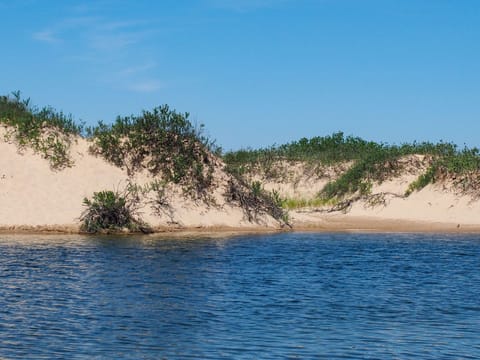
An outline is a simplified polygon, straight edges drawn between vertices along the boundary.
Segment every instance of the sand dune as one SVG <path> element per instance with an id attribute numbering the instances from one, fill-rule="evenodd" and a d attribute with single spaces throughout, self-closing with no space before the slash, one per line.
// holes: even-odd
<path id="1" fill-rule="evenodd" d="M 71 147 L 72 167 L 57 171 L 52 170 L 48 161 L 29 149 L 19 150 L 16 144 L 5 141 L 3 137 L 4 129 L 0 129 L 0 229 L 6 231 L 78 231 L 80 226 L 80 216 L 85 209 L 83 199 L 103 190 L 124 189 L 130 182 L 142 187 L 156 179 L 144 172 L 129 177 L 126 172 L 89 153 L 89 143 L 84 138 L 77 138 Z M 407 197 L 403 196 L 409 185 L 423 169 L 419 168 L 406 172 L 374 186 L 371 193 L 378 195 L 375 202 L 364 199 L 355 202 L 344 212 L 327 212 L 327 208 L 313 209 L 307 208 L 290 211 L 290 217 L 294 230 L 326 230 L 415 231 L 480 231 L 480 202 L 468 196 L 459 194 L 443 185 L 431 185 Z M 152 206 L 152 195 L 146 195 L 142 200 L 140 211 L 141 218 L 157 230 L 181 229 L 186 230 L 246 230 L 261 231 L 279 229 L 279 223 L 269 216 L 260 217 L 258 222 L 249 222 L 240 206 L 225 201 L 224 195 L 229 175 L 224 172 L 221 164 L 215 169 L 215 181 L 210 194 L 215 201 L 209 205 L 202 201 L 195 201 L 183 195 L 179 187 L 169 186 L 166 195 L 169 206 L 159 213 Z M 277 189 L 283 196 L 305 198 L 312 198 L 335 174 L 335 169 L 326 169 L 322 172 L 311 173 L 301 164 L 283 164 L 289 175 L 275 181 L 259 178 L 267 190 Z"/>
<path id="2" fill-rule="evenodd" d="M 80 216 L 85 209 L 83 199 L 92 196 L 95 191 L 124 189 L 130 182 L 141 186 L 155 180 L 149 174 L 138 174 L 130 178 L 125 171 L 108 163 L 101 158 L 91 155 L 88 151 L 89 144 L 85 139 L 79 138 L 72 144 L 71 155 L 74 162 L 72 167 L 57 171 L 51 169 L 48 161 L 28 148 L 20 152 L 16 144 L 5 142 L 0 134 L 0 184 L 0 229 L 9 230 L 43 230 L 78 231 L 80 224 Z M 170 207 L 163 213 L 159 214 L 154 211 L 147 195 L 142 202 L 140 212 L 142 219 L 156 229 L 201 228 L 229 228 L 252 229 L 275 228 L 276 222 L 268 217 L 260 217 L 258 222 L 254 223 L 247 221 L 241 208 L 233 204 L 227 204 L 223 197 L 228 176 L 218 168 L 214 188 L 211 194 L 216 203 L 208 205 L 200 201 L 194 201 L 183 196 L 181 190 L 170 186 L 168 193 Z"/>
<path id="3" fill-rule="evenodd" d="M 410 231 L 452 231 L 456 232 L 467 231 L 480 232 L 480 200 L 467 195 L 459 194 L 451 184 L 440 183 L 428 185 L 420 191 L 414 192 L 406 198 L 405 193 L 409 186 L 426 168 L 422 156 L 415 156 L 412 163 L 410 158 L 404 160 L 407 164 L 402 172 L 380 183 L 373 183 L 370 199 L 362 199 L 352 202 L 351 206 L 343 211 L 330 212 L 331 206 L 290 210 L 290 218 L 292 223 L 297 230 L 327 230 Z M 330 181 L 339 175 L 331 167 L 322 172 L 313 173 L 302 164 L 292 164 L 288 169 L 280 167 L 283 175 L 274 179 L 256 174 L 249 180 L 258 180 L 265 184 L 266 189 L 279 191 L 282 196 L 288 198 L 311 199 Z"/>

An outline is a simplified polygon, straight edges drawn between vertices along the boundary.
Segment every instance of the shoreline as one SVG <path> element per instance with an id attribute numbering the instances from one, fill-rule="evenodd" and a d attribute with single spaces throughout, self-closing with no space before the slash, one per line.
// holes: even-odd
<path id="1" fill-rule="evenodd" d="M 265 210 L 243 208 L 238 194 L 229 194 L 232 177 L 226 172 L 221 159 L 216 159 L 209 201 L 204 201 L 186 196 L 181 186 L 172 184 L 153 190 L 161 177 L 150 174 L 146 168 L 131 175 L 126 169 L 118 167 L 91 153 L 90 144 L 86 139 L 76 138 L 70 149 L 73 166 L 55 172 L 48 162 L 29 147 L 20 153 L 16 144 L 0 140 L 0 188 L 0 234 L 64 234 L 89 235 L 80 231 L 80 222 L 86 210 L 84 201 L 100 191 L 126 191 L 131 184 L 137 189 L 150 189 L 137 192 L 136 216 L 142 223 L 149 224 L 157 237 L 191 236 L 210 234 L 228 236 L 232 234 L 294 232 L 421 233 L 469 233 L 480 234 L 480 198 L 456 191 L 455 184 L 446 182 L 428 185 L 420 190 L 404 196 L 409 187 L 423 172 L 422 159 L 414 156 L 401 159 L 405 171 L 380 181 L 371 181 L 370 197 L 350 199 L 342 206 L 329 208 L 326 204 L 315 207 L 307 201 L 301 207 L 288 210 L 288 217 L 293 229 L 280 220 L 283 216 L 274 218 Z M 327 167 L 314 177 L 302 163 L 283 164 L 291 177 L 287 179 L 266 179 L 259 174 L 246 179 L 247 183 L 260 182 L 265 191 L 277 194 L 280 199 L 305 199 L 314 198 L 318 192 L 339 174 Z M 138 234 L 120 230 L 115 235 Z M 8 131 L 0 126 L 0 138 Z M 243 195 L 251 193 L 246 186 Z M 252 209 L 257 221 L 252 221 Z M 108 230 L 97 234 L 108 235 Z M 141 232 L 137 236 L 150 236 Z"/>
<path id="2" fill-rule="evenodd" d="M 131 232 L 99 233 L 93 234 L 81 232 L 78 225 L 38 225 L 0 226 L 0 235 L 12 235 L 16 234 L 29 235 L 57 235 L 114 236 L 133 235 L 159 237 L 170 236 L 191 236 L 211 234 L 218 235 L 269 234 L 288 232 L 337 233 L 439 233 L 480 234 L 480 224 L 461 224 L 450 222 L 433 222 L 399 219 L 384 219 L 373 217 L 366 217 L 342 215 L 335 215 L 321 218 L 316 221 L 304 221 L 294 222 L 291 228 L 268 227 L 254 226 L 249 227 L 221 226 L 188 226 L 175 228 L 163 227 L 154 228 L 154 232 L 150 234 Z"/>

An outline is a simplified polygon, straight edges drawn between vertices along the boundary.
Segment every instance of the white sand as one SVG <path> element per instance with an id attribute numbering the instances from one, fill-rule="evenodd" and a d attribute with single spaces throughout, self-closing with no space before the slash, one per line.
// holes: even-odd
<path id="1" fill-rule="evenodd" d="M 381 229 L 385 230 L 392 229 L 409 231 L 440 230 L 453 230 L 458 231 L 480 229 L 480 201 L 465 195 L 458 195 L 453 189 L 440 184 L 430 184 L 420 191 L 412 193 L 408 197 L 404 196 L 409 185 L 425 170 L 420 167 L 415 172 L 407 171 L 399 176 L 379 184 L 375 184 L 372 189 L 372 194 L 381 194 L 384 203 L 373 204 L 362 200 L 353 203 L 351 208 L 346 212 L 325 213 L 314 209 L 303 209 L 291 212 L 291 215 L 298 227 L 308 227 L 316 224 L 327 227 L 338 228 L 338 222 L 344 222 L 346 228 L 356 227 L 366 229 Z"/>
<path id="2" fill-rule="evenodd" d="M 0 229 L 64 230 L 77 231 L 80 224 L 79 218 L 84 210 L 83 201 L 85 197 L 91 198 L 94 192 L 105 190 L 124 189 L 129 182 L 144 185 L 154 180 L 150 176 L 141 174 L 129 179 L 126 172 L 108 163 L 101 158 L 89 154 L 87 141 L 80 138 L 72 145 L 71 154 L 75 164 L 71 167 L 56 172 L 51 169 L 48 161 L 28 148 L 20 154 L 16 145 L 3 140 L 4 129 L 0 127 Z M 225 203 L 223 196 L 227 175 L 217 168 L 216 179 L 216 187 L 212 195 L 216 200 L 216 204 L 208 207 L 204 202 L 186 199 L 179 189 L 172 189 L 168 194 L 171 207 L 169 215 L 157 215 L 146 197 L 142 203 L 141 218 L 155 228 L 250 228 L 254 229 L 273 228 L 278 226 L 273 219 L 266 217 L 260 219 L 259 223 L 251 223 L 246 220 L 242 209 Z"/>
<path id="3" fill-rule="evenodd" d="M 27 149 L 20 154 L 16 145 L 3 140 L 4 129 L 0 127 L 0 230 L 51 230 L 78 231 L 80 224 L 79 218 L 85 208 L 82 204 L 85 197 L 90 198 L 96 191 L 122 189 L 130 182 L 143 185 L 155 180 L 147 174 L 139 174 L 130 179 L 125 171 L 109 164 L 101 158 L 89 154 L 87 141 L 79 138 L 70 150 L 75 165 L 60 171 L 53 171 L 47 160 Z M 430 231 L 480 231 L 480 202 L 466 196 L 461 196 L 438 185 L 430 185 L 406 198 L 402 197 L 409 185 L 424 169 L 417 164 L 401 175 L 373 187 L 372 193 L 386 193 L 384 205 L 371 206 L 363 201 L 356 202 L 346 214 L 321 212 L 316 209 L 303 209 L 290 212 L 291 223 L 298 229 L 335 230 Z M 212 194 L 216 205 L 207 205 L 201 201 L 194 201 L 183 196 L 180 189 L 170 186 L 167 196 L 170 207 L 160 214 L 155 212 L 150 203 L 152 194 L 142 200 L 141 218 L 156 229 L 216 230 L 235 229 L 262 231 L 278 228 L 278 223 L 269 217 L 264 217 L 257 223 L 248 222 L 242 210 L 237 206 L 226 203 L 223 196 L 228 178 L 220 163 L 215 172 L 215 185 Z M 286 170 L 287 176 L 280 181 L 274 181 L 259 177 L 250 178 L 261 180 L 267 190 L 277 189 L 284 196 L 308 199 L 314 197 L 336 174 L 334 169 L 313 173 L 300 164 L 295 164 Z"/>

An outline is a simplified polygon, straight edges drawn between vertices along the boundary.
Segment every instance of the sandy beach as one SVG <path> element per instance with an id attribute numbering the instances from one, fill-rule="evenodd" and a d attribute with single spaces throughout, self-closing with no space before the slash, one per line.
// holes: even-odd
<path id="1" fill-rule="evenodd" d="M 207 204 L 187 198 L 175 186 L 168 189 L 169 206 L 168 212 L 160 214 L 152 209 L 148 196 L 143 199 L 140 211 L 142 217 L 156 232 L 167 233 L 190 232 L 263 232 L 292 230 L 297 231 L 381 231 L 412 232 L 480 232 L 480 223 L 479 219 L 480 203 L 472 199 L 436 185 L 430 185 L 406 198 L 402 196 L 416 174 L 408 173 L 374 186 L 372 194 L 383 194 L 381 205 L 372 206 L 364 201 L 356 201 L 347 212 L 327 212 L 323 209 L 304 208 L 289 211 L 289 216 L 292 228 L 281 228 L 273 218 L 264 215 L 256 222 L 248 222 L 242 209 L 238 206 L 227 202 L 223 196 L 228 176 L 219 165 L 215 173 L 215 185 L 211 194 L 215 200 L 215 204 Z M 110 164 L 101 158 L 89 153 L 87 140 L 78 137 L 70 148 L 74 166 L 61 170 L 52 170 L 47 160 L 27 148 L 19 151 L 17 145 L 0 140 L 0 228 L 1 232 L 42 233 L 77 233 L 80 227 L 80 217 L 85 208 L 82 203 L 85 197 L 91 197 L 94 192 L 105 190 L 120 189 L 130 183 L 142 186 L 154 180 L 149 174 L 139 173 L 134 176 L 128 176 L 126 171 Z M 296 171 L 299 178 L 289 182 L 265 182 L 265 189 L 276 189 L 284 196 L 310 196 L 325 184 L 328 179 L 317 179 L 307 176 L 300 167 Z"/>

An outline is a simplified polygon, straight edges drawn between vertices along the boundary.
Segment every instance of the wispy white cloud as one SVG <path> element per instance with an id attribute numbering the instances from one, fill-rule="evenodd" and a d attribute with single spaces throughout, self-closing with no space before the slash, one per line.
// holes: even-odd
<path id="1" fill-rule="evenodd" d="M 155 92 L 163 88 L 163 84 L 160 82 L 156 80 L 144 80 L 146 81 L 135 82 L 137 83 L 132 83 L 129 87 L 129 89 L 136 92 L 147 93 Z"/>
<path id="2" fill-rule="evenodd" d="M 48 44 L 61 43 L 65 50 L 64 58 L 70 61 L 82 62 L 98 73 L 98 77 L 118 88 L 122 88 L 137 92 L 154 92 L 162 88 L 162 83 L 154 78 L 156 65 L 154 61 L 146 61 L 149 57 L 149 53 L 143 45 L 156 31 L 152 23 L 141 19 L 130 19 L 126 20 L 96 15 L 98 12 L 85 7 L 75 11 L 75 16 L 67 17 L 32 34 L 32 39 Z"/>
<path id="3" fill-rule="evenodd" d="M 53 43 L 62 41 L 67 34 L 74 32 L 80 33 L 84 30 L 88 28 L 94 26 L 92 25 L 100 19 L 96 17 L 84 16 L 79 17 L 75 17 L 67 18 L 59 22 L 50 25 L 44 29 L 37 31 L 32 34 L 32 39 L 43 42 Z"/>
<path id="4" fill-rule="evenodd" d="M 57 36 L 54 31 L 48 30 L 42 30 L 44 31 L 34 32 L 32 36 L 35 40 L 48 43 L 57 43 L 61 41 Z"/>
<path id="5" fill-rule="evenodd" d="M 153 69 L 156 67 L 156 63 L 152 61 L 141 65 L 137 65 L 126 67 L 119 71 L 119 75 L 122 76 L 129 76 L 146 72 L 149 70 Z"/>
<path id="6" fill-rule="evenodd" d="M 97 34 L 90 37 L 88 45 L 94 49 L 102 51 L 109 52 L 116 50 L 120 50 L 128 47 L 128 46 L 137 44 L 140 40 L 140 35 L 133 33 L 111 33 L 109 34 Z"/>
<path id="7" fill-rule="evenodd" d="M 133 28 L 143 26 L 147 26 L 148 22 L 146 21 L 132 20 L 129 20 L 125 21 L 112 21 L 104 23 L 98 26 L 105 30 L 109 31 L 113 31 L 121 29 L 129 28 Z"/>
<path id="8" fill-rule="evenodd" d="M 209 5 L 214 7 L 221 8 L 238 12 L 247 12 L 264 8 L 273 8 L 292 0 L 206 0 Z"/>
<path id="9" fill-rule="evenodd" d="M 156 32 L 152 29 L 151 29 L 148 22 L 139 20 L 117 21 L 109 21 L 105 19 L 97 22 L 89 27 L 89 35 L 90 45 L 97 50 L 110 51 L 117 49 L 122 49 L 140 43 Z"/>

